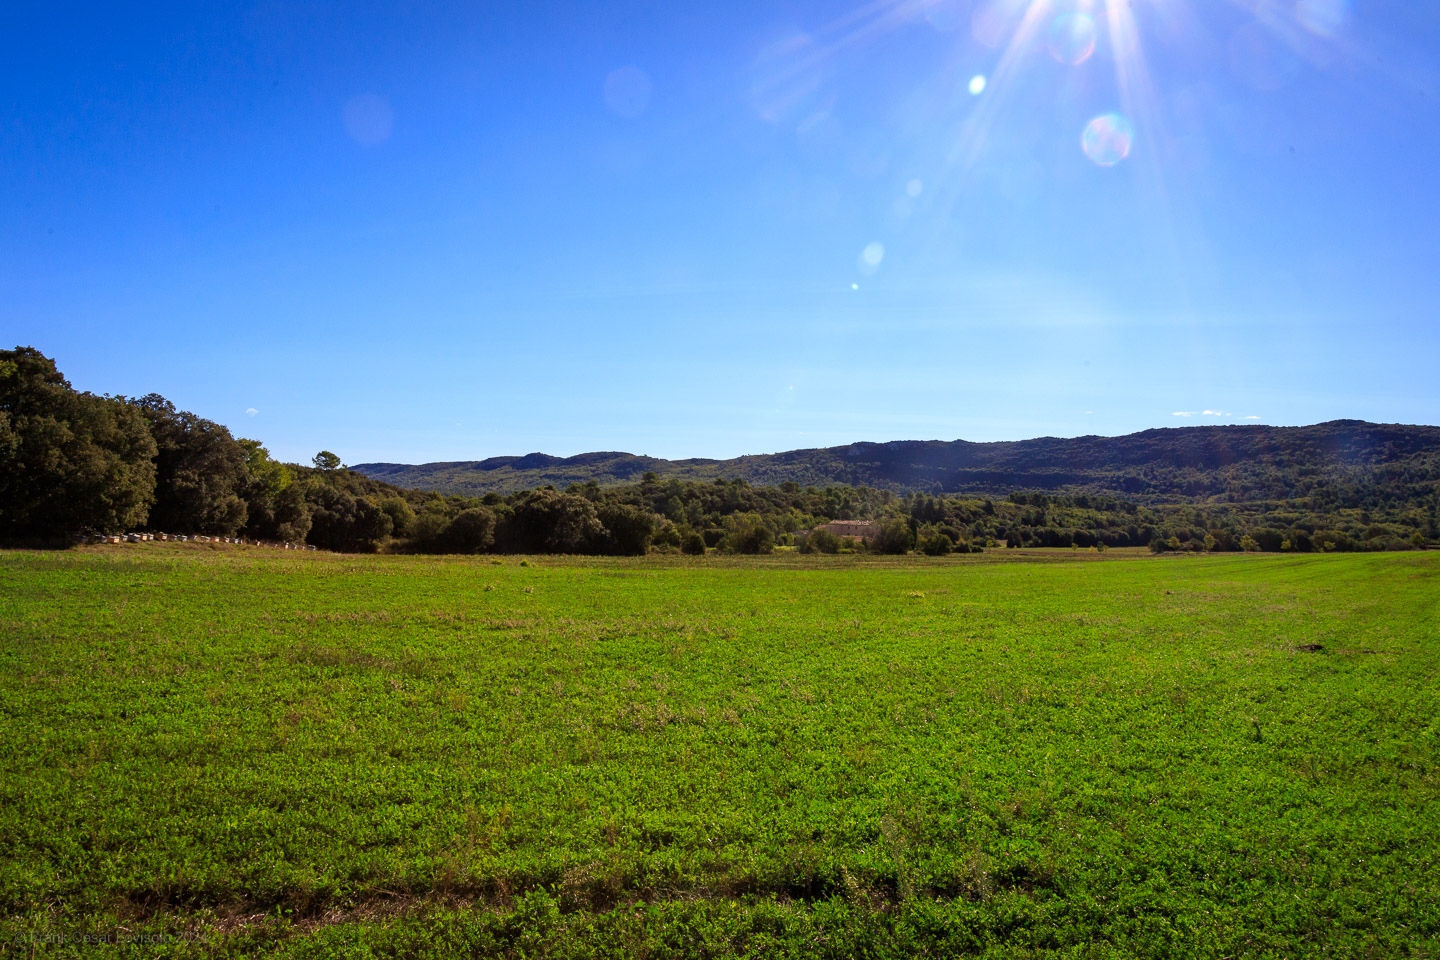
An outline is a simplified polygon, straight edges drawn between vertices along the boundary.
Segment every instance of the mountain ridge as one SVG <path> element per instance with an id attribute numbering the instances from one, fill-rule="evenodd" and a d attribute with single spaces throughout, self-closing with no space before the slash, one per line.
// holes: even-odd
<path id="1" fill-rule="evenodd" d="M 1016 441 L 910 440 L 856 443 L 719 459 L 695 458 L 675 461 L 618 451 L 595 451 L 562 458 L 542 453 L 421 464 L 367 463 L 350 467 L 363 475 L 399 486 L 467 495 L 593 482 L 603 486 L 636 481 L 649 471 L 665 479 L 741 478 L 756 486 L 795 482 L 805 486 L 850 485 L 906 492 L 959 493 L 1001 496 L 1014 490 L 1105 493 L 1149 501 L 1286 499 L 1339 483 L 1364 485 L 1400 468 L 1406 479 L 1429 484 L 1440 478 L 1440 427 L 1337 420 L 1297 427 L 1238 424 L 1154 428 L 1120 436 L 1044 437 Z"/>

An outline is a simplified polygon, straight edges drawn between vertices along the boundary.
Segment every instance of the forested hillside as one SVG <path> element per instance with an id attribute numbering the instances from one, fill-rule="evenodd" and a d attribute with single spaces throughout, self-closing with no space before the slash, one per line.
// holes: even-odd
<path id="1" fill-rule="evenodd" d="M 1349 422 L 1290 429 L 1251 427 L 1151 431 L 1117 439 L 1044 440 L 1007 444 L 898 443 L 809 451 L 723 463 L 768 462 L 772 471 L 846 457 L 853 476 L 880 475 L 875 484 L 754 482 L 742 475 L 695 480 L 645 471 L 629 483 L 584 482 L 469 495 L 400 487 L 343 467 L 337 455 L 321 450 L 309 466 L 276 462 L 258 441 L 234 437 L 226 427 L 177 408 L 162 396 L 104 397 L 74 390 L 50 359 L 30 347 L 0 352 L 0 541 L 52 545 L 80 534 L 143 531 L 299 542 L 335 551 L 366 552 L 643 554 L 649 551 L 763 553 L 782 547 L 821 552 L 944 553 L 1002 547 L 1149 547 L 1158 551 L 1342 551 L 1412 549 L 1440 540 L 1435 428 L 1379 426 Z M 903 477 L 929 474 L 987 478 L 977 491 L 940 496 L 921 490 L 898 492 Z M 835 520 L 867 520 L 865 538 L 850 541 L 816 528 Z M 618 463 L 615 455 L 595 455 L 591 467 Z M 1138 490 L 1112 493 L 1138 476 Z M 402 470 L 380 475 L 414 483 Z"/>
<path id="2" fill-rule="evenodd" d="M 647 472 L 683 479 L 741 478 L 754 485 L 781 484 L 865 486 L 899 492 L 952 493 L 1001 497 L 1014 490 L 1119 496 L 1142 503 L 1237 502 L 1317 497 L 1328 503 L 1357 506 L 1427 497 L 1440 479 L 1440 427 L 1371 424 L 1359 421 L 1336 421 L 1306 427 L 1210 426 L 1150 430 L 1122 437 L 1044 438 L 1017 442 L 915 441 L 868 443 L 720 460 L 667 461 L 621 453 L 590 453 L 564 459 L 538 454 L 476 461 L 407 465 L 376 463 L 355 465 L 357 472 L 401 486 L 470 495 L 593 481 L 602 485 L 630 482 Z"/>

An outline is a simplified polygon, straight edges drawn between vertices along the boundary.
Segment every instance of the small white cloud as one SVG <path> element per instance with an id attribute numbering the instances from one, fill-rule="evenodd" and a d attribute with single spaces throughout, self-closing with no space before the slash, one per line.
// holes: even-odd
<path id="1" fill-rule="evenodd" d="M 1203 415 L 1207 416 L 1222 417 L 1231 416 L 1227 412 L 1215 410 L 1207 410 L 1203 411 Z"/>
<path id="2" fill-rule="evenodd" d="M 1194 412 L 1174 412 L 1171 416 L 1188 418 L 1198 415 Z"/>
<path id="3" fill-rule="evenodd" d="M 1259 416 L 1250 415 L 1243 418 L 1243 419 L 1248 420 L 1257 421 L 1261 419 Z"/>
<path id="4" fill-rule="evenodd" d="M 257 415 L 259 411 L 254 408 L 247 408 L 245 412 L 248 416 L 253 416 Z"/>

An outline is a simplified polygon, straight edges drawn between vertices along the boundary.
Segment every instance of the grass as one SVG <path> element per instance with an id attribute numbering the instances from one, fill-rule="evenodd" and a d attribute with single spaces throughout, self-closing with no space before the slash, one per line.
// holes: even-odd
<path id="1" fill-rule="evenodd" d="M 1437 772 L 1440 554 L 1169 557 L 993 554 L 948 558 L 570 559 L 354 557 L 148 544 L 0 555 L 0 953 L 92 956 L 87 933 L 120 954 L 315 956 L 677 956 L 1440 957 L 1440 776 Z"/>

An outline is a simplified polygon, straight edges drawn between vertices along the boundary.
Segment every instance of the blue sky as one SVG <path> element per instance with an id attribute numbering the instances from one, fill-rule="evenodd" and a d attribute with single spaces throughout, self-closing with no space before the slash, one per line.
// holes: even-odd
<path id="1" fill-rule="evenodd" d="M 1440 271 L 1440 5 L 1389 0 L 1195 0 L 597 3 L 37 5 L 0 14 L 0 342 L 43 349 L 81 390 L 136 395 L 154 391 L 298 461 L 328 447 L 348 462 L 456 460 L 507 454 L 615 449 L 666 457 L 721 457 L 864 440 L 1059 437 L 1218 422 L 1297 424 L 1341 418 L 1437 423 Z"/>

